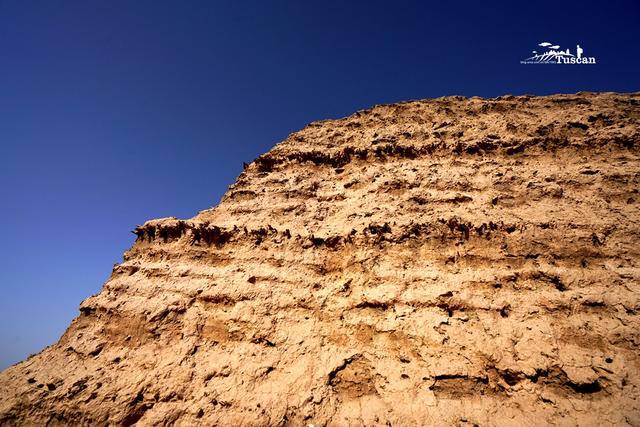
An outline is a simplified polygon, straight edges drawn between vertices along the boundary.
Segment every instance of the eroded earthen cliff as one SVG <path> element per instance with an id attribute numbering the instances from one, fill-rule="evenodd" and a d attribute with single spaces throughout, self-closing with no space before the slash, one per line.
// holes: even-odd
<path id="1" fill-rule="evenodd" d="M 57 344 L 0 373 L 0 424 L 98 424 L 347 425 L 477 424 L 481 425 L 576 424 L 640 424 L 639 280 L 640 214 L 640 94 L 580 94 L 543 97 L 509 96 L 492 99 L 453 97 L 373 107 L 343 119 L 312 123 L 248 165 L 217 207 L 203 211 L 190 220 L 159 219 L 136 228 L 137 239 L 99 294 L 83 302 L 78 316 Z"/>

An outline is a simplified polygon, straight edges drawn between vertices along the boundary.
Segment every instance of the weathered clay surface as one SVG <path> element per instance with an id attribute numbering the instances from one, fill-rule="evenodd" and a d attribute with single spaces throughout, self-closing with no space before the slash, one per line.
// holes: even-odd
<path id="1" fill-rule="evenodd" d="M 493 99 L 453 97 L 375 107 L 342 119 L 312 123 L 248 165 L 219 205 L 185 221 L 172 218 L 150 221 L 136 229 L 137 240 L 99 294 L 82 302 L 80 313 L 57 344 L 0 373 L 0 424 L 62 424 L 345 425 L 441 425 L 640 424 L 640 280 L 640 160 L 640 94 L 580 94 L 543 97 L 509 96 Z"/>

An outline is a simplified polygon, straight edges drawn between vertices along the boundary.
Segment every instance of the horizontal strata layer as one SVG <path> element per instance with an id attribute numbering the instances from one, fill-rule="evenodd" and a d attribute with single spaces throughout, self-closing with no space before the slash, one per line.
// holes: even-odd
<path id="1" fill-rule="evenodd" d="M 308 151 L 332 149 L 353 145 L 362 148 L 388 143 L 401 145 L 415 140 L 433 144 L 445 142 L 447 147 L 457 147 L 461 144 L 475 144 L 481 141 L 492 140 L 499 146 L 506 143 L 508 149 L 518 139 L 526 141 L 541 137 L 558 141 L 605 140 L 618 136 L 630 136 L 628 132 L 637 133 L 637 122 L 640 109 L 640 96 L 636 94 L 621 96 L 599 95 L 577 95 L 539 98 L 524 96 L 496 100 L 450 97 L 427 102 L 419 101 L 376 106 L 368 110 L 363 110 L 343 119 L 315 122 L 299 132 L 294 133 L 285 141 L 270 151 L 270 155 L 278 155 L 289 150 Z"/>
<path id="2" fill-rule="evenodd" d="M 292 234 L 288 229 L 280 231 L 270 225 L 257 229 L 238 228 L 226 229 L 199 222 L 168 219 L 149 222 L 135 230 L 138 237 L 136 244 L 124 257 L 125 261 L 134 260 L 139 256 L 147 260 L 173 261 L 171 250 L 156 249 L 172 243 L 176 249 L 187 245 L 195 247 L 188 256 L 206 256 L 211 246 L 220 250 L 229 245 L 232 251 L 237 249 L 234 245 L 243 245 L 242 250 L 260 250 L 264 243 L 289 250 L 326 249 L 334 251 L 345 250 L 354 250 L 360 247 L 380 248 L 407 243 L 411 245 L 425 245 L 431 242 L 456 250 L 454 255 L 444 252 L 429 254 L 433 260 L 442 259 L 452 263 L 464 263 L 470 252 L 478 246 L 492 246 L 496 252 L 492 260 L 507 259 L 512 266 L 531 260 L 550 259 L 557 263 L 571 263 L 584 269 L 589 262 L 616 259 L 621 251 L 633 258 L 640 255 L 633 241 L 639 240 L 640 233 L 628 234 L 627 230 L 615 231 L 610 228 L 596 231 L 591 224 L 532 223 L 510 224 L 488 222 L 477 225 L 455 218 L 439 219 L 433 223 L 388 224 L 370 224 L 362 230 L 354 229 L 346 235 L 323 236 Z M 618 261 L 619 267 L 623 268 L 629 263 Z M 468 253 L 461 257 L 460 251 Z"/>
<path id="3" fill-rule="evenodd" d="M 402 242 L 414 237 L 424 236 L 445 238 L 449 236 L 458 237 L 463 240 L 468 240 L 473 235 L 489 240 L 495 234 L 522 232 L 527 228 L 534 227 L 544 230 L 559 228 L 557 223 L 532 224 L 524 221 L 518 224 L 495 223 L 491 221 L 476 225 L 455 217 L 447 219 L 440 218 L 432 223 L 414 223 L 398 225 L 394 222 L 393 227 L 387 222 L 383 224 L 371 223 L 361 230 L 354 229 L 346 235 L 319 236 L 309 235 L 303 236 L 299 234 L 293 236 L 289 229 L 280 231 L 270 225 L 254 229 L 235 227 L 231 229 L 226 229 L 204 222 L 174 219 L 174 218 L 150 221 L 132 231 L 137 237 L 136 243 L 168 243 L 179 241 L 193 245 L 215 245 L 219 247 L 227 243 L 245 239 L 259 244 L 267 238 L 279 242 L 285 239 L 293 239 L 303 245 L 319 247 L 324 246 L 332 248 L 349 243 L 353 244 L 359 236 L 363 236 L 365 241 L 376 243 L 385 242 Z M 577 230 L 594 229 L 591 224 L 572 224 L 564 225 L 568 229 Z M 592 232 L 588 239 L 595 246 L 601 246 L 603 238 Z M 609 235 L 613 230 L 599 230 L 603 234 Z"/>
<path id="4" fill-rule="evenodd" d="M 268 173 L 245 172 L 215 210 L 202 212 L 196 219 L 227 229 L 246 227 L 250 230 L 270 227 L 296 235 L 321 237 L 346 236 L 354 230 L 363 230 L 370 225 L 425 224 L 455 218 L 462 223 L 471 223 L 478 227 L 492 223 L 520 227 L 528 222 L 532 226 L 551 227 L 557 224 L 575 227 L 585 224 L 595 233 L 637 233 L 637 222 L 633 219 L 638 210 L 640 173 L 632 167 L 639 159 L 634 150 L 590 150 L 588 163 L 584 151 L 568 148 L 551 153 L 483 158 L 468 155 L 409 160 L 396 158 L 373 162 L 361 161 L 349 164 L 338 170 L 308 164 L 297 169 L 290 165 Z M 581 219 L 590 216 L 586 223 Z"/>
<path id="5" fill-rule="evenodd" d="M 83 302 L 78 316 L 57 344 L 0 374 L 0 420 L 0 424 L 113 424 L 373 425 L 640 424 L 639 326 L 640 170 L 639 141 L 640 95 L 580 94 L 549 97 L 504 97 L 492 100 L 456 97 L 375 107 L 340 120 L 313 123 L 246 167 L 219 205 L 188 220 L 169 218 L 150 221 L 134 229 L 136 239 L 99 294 Z"/>
<path id="6" fill-rule="evenodd" d="M 449 152 L 455 154 L 485 155 L 495 153 L 507 155 L 512 155 L 535 149 L 545 151 L 554 150 L 567 147 L 592 149 L 605 147 L 611 144 L 626 148 L 633 149 L 640 139 L 640 132 L 632 135 L 616 134 L 606 139 L 596 138 L 585 138 L 578 142 L 563 138 L 538 137 L 521 140 L 502 141 L 493 137 L 488 137 L 479 141 L 458 141 L 454 143 L 440 142 L 429 144 L 416 145 L 386 144 L 370 148 L 345 147 L 335 152 L 313 151 L 300 151 L 284 154 L 265 154 L 257 158 L 254 162 L 259 172 L 269 172 L 279 165 L 286 164 L 310 162 L 316 165 L 323 165 L 335 168 L 343 167 L 354 160 L 366 160 L 371 158 L 384 159 L 391 157 L 414 159 L 421 157 L 431 156 L 435 153 Z"/>

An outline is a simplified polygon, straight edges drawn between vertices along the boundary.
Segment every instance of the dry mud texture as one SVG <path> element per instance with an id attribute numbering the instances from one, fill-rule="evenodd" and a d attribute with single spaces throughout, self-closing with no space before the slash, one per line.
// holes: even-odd
<path id="1" fill-rule="evenodd" d="M 492 99 L 453 97 L 373 107 L 343 119 L 317 122 L 292 135 L 246 167 L 218 206 L 187 220 L 169 218 L 150 221 L 136 229 L 137 240 L 99 293 L 83 302 L 79 314 L 57 344 L 0 373 L 0 424 L 241 425 L 626 425 L 640 425 L 639 278 L 640 94 L 581 93 L 543 97 L 509 96 Z"/>

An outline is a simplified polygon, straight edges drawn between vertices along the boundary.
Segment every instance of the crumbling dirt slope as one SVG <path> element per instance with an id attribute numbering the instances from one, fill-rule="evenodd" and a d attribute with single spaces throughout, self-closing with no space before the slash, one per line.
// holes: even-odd
<path id="1" fill-rule="evenodd" d="M 312 123 L 248 165 L 217 206 L 185 221 L 171 218 L 150 221 L 135 229 L 137 240 L 99 293 L 83 302 L 79 314 L 57 344 L 0 373 L 0 424 L 281 425 L 460 425 L 623 424 L 640 425 L 639 278 L 640 94 L 583 93 L 543 97 L 509 96 L 492 99 L 453 97 L 378 106 L 343 119 Z"/>

